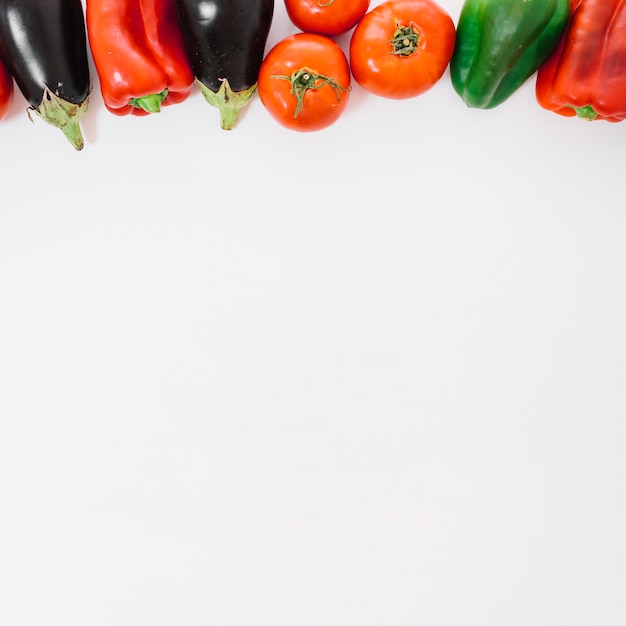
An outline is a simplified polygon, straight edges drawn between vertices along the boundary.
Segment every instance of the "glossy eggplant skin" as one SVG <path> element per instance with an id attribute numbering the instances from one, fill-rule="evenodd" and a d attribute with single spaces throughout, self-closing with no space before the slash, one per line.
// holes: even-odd
<path id="1" fill-rule="evenodd" d="M 58 99 L 72 107 L 85 105 L 91 89 L 90 72 L 88 60 L 86 30 L 81 0 L 0 0 L 0 56 L 13 77 L 19 89 L 32 108 L 41 115 L 39 109 L 46 100 Z M 60 125 L 47 119 L 53 125 Z"/>
<path id="2" fill-rule="evenodd" d="M 205 96 L 216 107 L 221 105 L 210 100 L 212 92 L 216 94 L 226 87 L 233 93 L 229 96 L 248 93 L 256 88 L 260 66 L 263 59 L 274 12 L 274 0 L 175 0 L 178 20 L 183 37 L 188 60 Z"/>

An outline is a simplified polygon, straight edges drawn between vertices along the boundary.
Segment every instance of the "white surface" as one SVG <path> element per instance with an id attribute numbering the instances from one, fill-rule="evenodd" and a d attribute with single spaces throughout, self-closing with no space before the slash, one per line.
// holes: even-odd
<path id="1" fill-rule="evenodd" d="M 355 88 L 346 115 L 325 132 L 304 135 L 280 129 L 255 98 L 235 130 L 226 133 L 200 94 L 149 119 L 115 118 L 103 108 L 96 85 L 85 127 L 86 148 L 76 154 L 58 131 L 28 119 L 18 96 L 11 117 L 0 124 L 3 199 L 0 212 L 0 623 L 6 626 L 322 626 L 356 624 L 363 626 L 622 626 L 626 621 L 625 455 L 626 267 L 626 125 L 563 119 L 538 107 L 533 94 L 534 79 L 497 110 L 469 111 L 453 91 L 447 73 L 434 89 L 414 101 L 384 101 Z M 279 1 L 269 46 L 293 30 Z M 447 0 L 442 4 L 457 21 L 461 0 Z"/>

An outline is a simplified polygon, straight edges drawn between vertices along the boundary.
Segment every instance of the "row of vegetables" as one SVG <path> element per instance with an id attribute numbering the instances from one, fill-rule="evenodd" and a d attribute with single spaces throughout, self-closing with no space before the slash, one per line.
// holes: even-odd
<path id="1" fill-rule="evenodd" d="M 238 122 L 239 113 L 256 93 L 274 120 L 291 130 L 312 131 L 328 127 L 338 119 L 348 103 L 353 80 L 369 92 L 390 99 L 414 98 L 432 88 L 449 68 L 453 88 L 469 107 L 488 109 L 501 105 L 536 72 L 536 97 L 540 106 L 561 115 L 616 122 L 626 119 L 626 4 L 620 0 L 465 0 L 456 25 L 447 11 L 434 0 L 386 0 L 370 9 L 370 0 L 284 0 L 287 14 L 299 32 L 280 41 L 266 53 L 265 49 L 274 15 L 274 0 L 86 0 L 84 11 L 82 0 L 1 0 L 0 5 L 0 119 L 8 112 L 16 84 L 35 114 L 61 130 L 76 150 L 84 147 L 80 123 L 87 110 L 92 84 L 88 54 L 92 57 L 105 107 L 115 115 L 148 115 L 185 100 L 197 85 L 207 102 L 219 110 L 222 129 L 231 130 Z M 335 39 L 351 31 L 347 55 Z"/>

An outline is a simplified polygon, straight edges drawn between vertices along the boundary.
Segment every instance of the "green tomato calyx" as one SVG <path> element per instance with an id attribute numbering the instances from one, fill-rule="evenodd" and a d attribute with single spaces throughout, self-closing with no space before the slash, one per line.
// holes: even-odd
<path id="1" fill-rule="evenodd" d="M 291 83 L 291 92 L 296 99 L 296 107 L 294 113 L 294 119 L 298 116 L 304 104 L 304 97 L 309 90 L 318 90 L 327 85 L 332 88 L 338 101 L 341 101 L 340 92 L 350 90 L 339 83 L 337 80 L 324 75 L 318 74 L 307 68 L 302 68 L 293 72 L 290 76 L 282 75 L 273 75 L 272 78 L 287 80 Z"/>
<path id="2" fill-rule="evenodd" d="M 390 41 L 392 49 L 392 54 L 399 56 L 409 56 L 418 50 L 420 39 L 420 34 L 414 23 L 412 23 L 408 26 L 401 25 L 396 19 L 396 29 Z"/>

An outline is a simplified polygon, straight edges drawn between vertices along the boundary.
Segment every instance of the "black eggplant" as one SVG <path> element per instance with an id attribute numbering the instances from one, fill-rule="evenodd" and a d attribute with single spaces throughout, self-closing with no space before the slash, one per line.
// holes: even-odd
<path id="1" fill-rule="evenodd" d="M 47 122 L 61 129 L 73 146 L 78 150 L 83 149 L 84 143 L 79 124 L 87 109 L 91 85 L 83 7 L 80 0 L 0 0 L 0 57 L 13 76 L 18 87 L 34 112 Z"/>
<path id="2" fill-rule="evenodd" d="M 176 9 L 179 25 L 182 32 L 187 57 L 204 97 L 210 104 L 219 108 L 222 128 L 229 130 L 237 123 L 239 112 L 249 101 L 256 90 L 259 72 L 274 13 L 274 0 L 176 0 Z"/>

